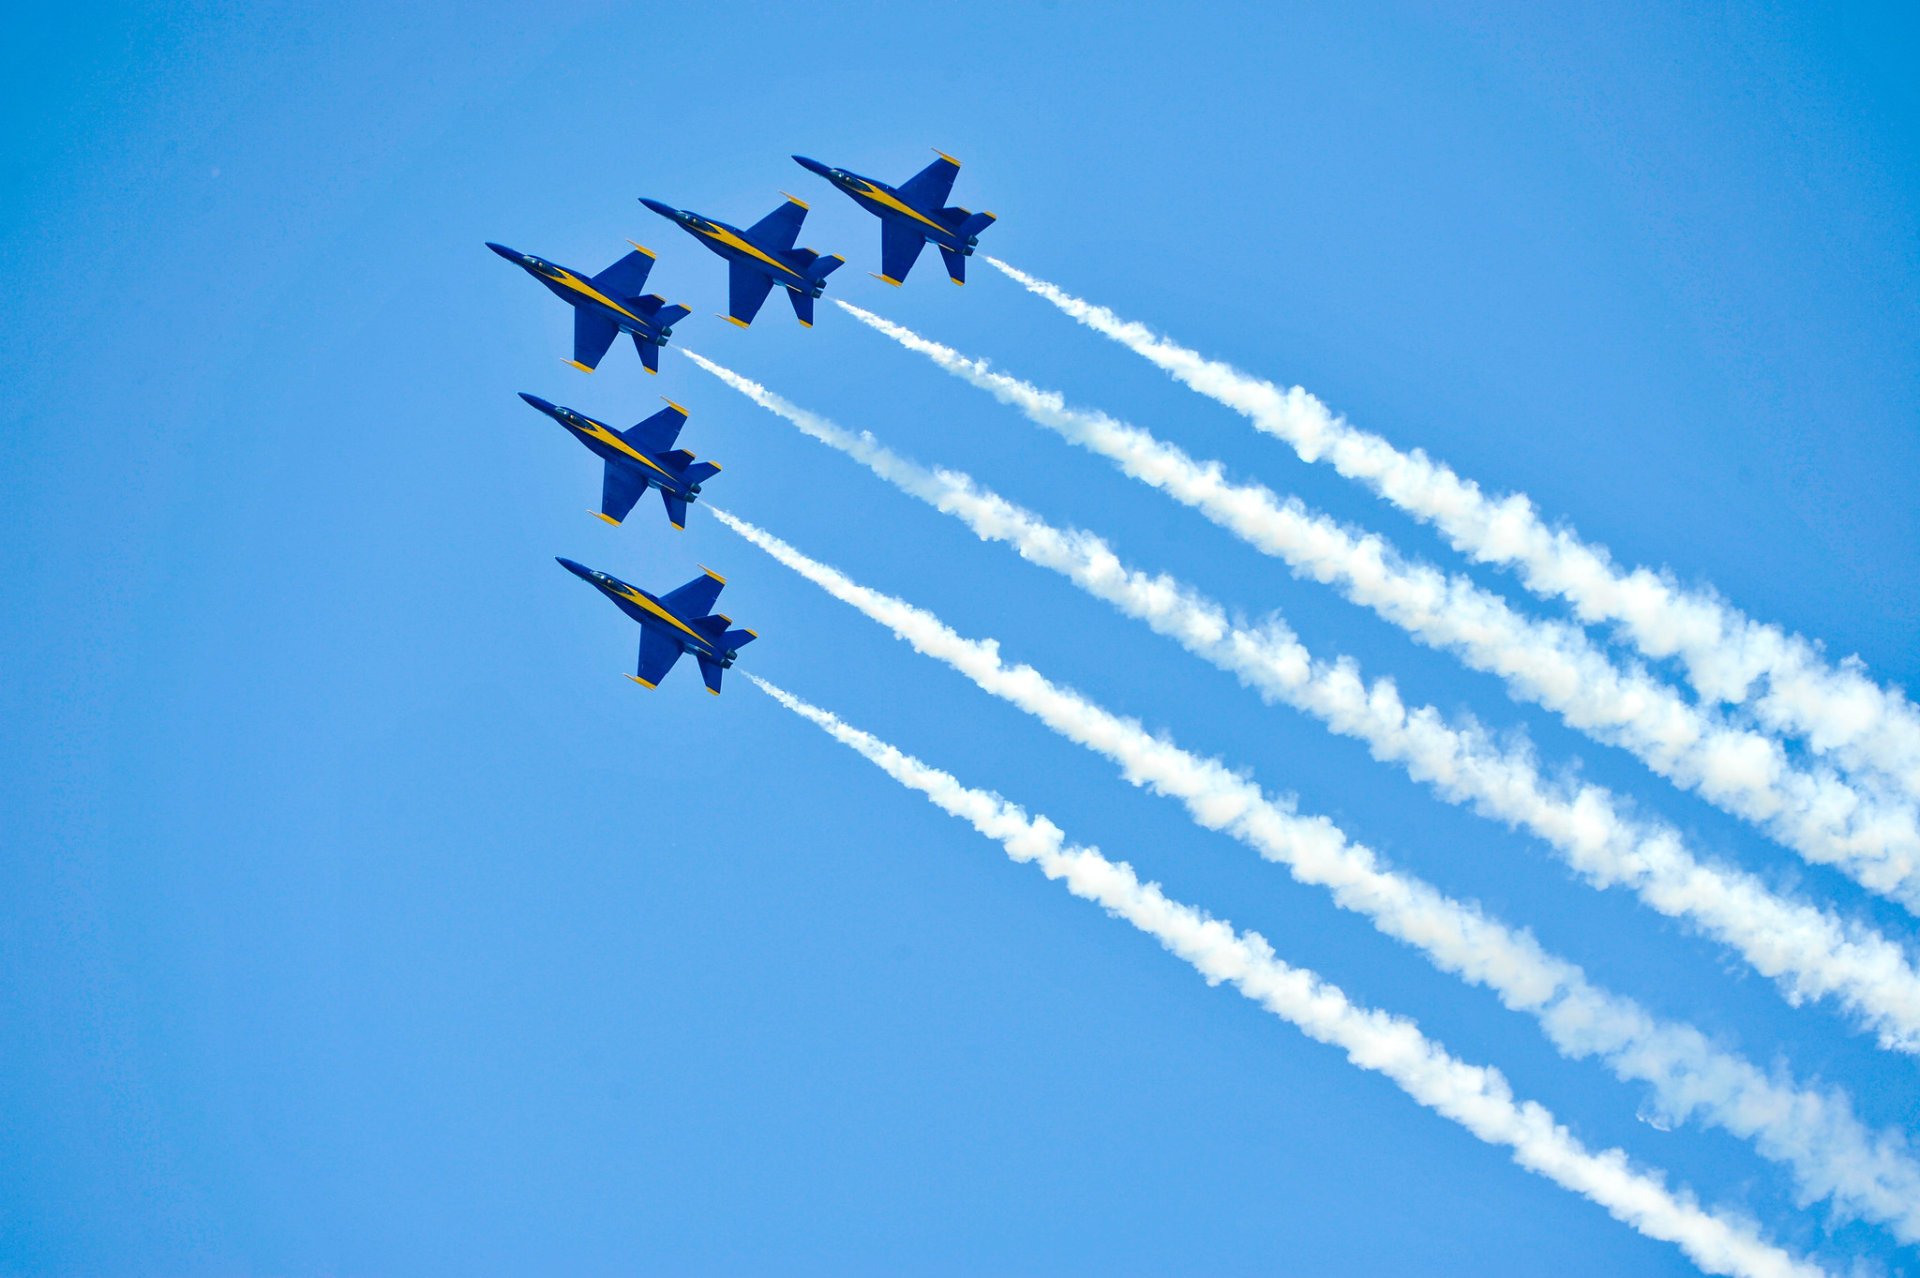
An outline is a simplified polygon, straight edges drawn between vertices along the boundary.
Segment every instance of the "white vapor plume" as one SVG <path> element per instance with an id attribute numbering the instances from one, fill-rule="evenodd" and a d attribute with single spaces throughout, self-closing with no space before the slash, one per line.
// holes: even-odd
<path id="1" fill-rule="evenodd" d="M 1667 572 L 1617 566 L 1605 548 L 1587 544 L 1572 529 L 1550 527 L 1524 494 L 1491 495 L 1418 449 L 1405 453 L 1375 434 L 1354 427 L 1301 387 L 1283 388 L 1202 354 L 989 256 L 991 264 L 1074 319 L 1139 354 L 1188 386 L 1245 416 L 1258 430 L 1286 441 L 1305 462 L 1324 461 L 1416 518 L 1436 526 L 1457 550 L 1479 561 L 1513 569 L 1535 594 L 1566 600 L 1583 622 L 1611 624 L 1640 651 L 1652 659 L 1677 658 L 1695 690 L 1708 699 L 1746 706 L 1769 730 L 1796 736 L 1855 773 L 1871 773 L 1895 783 L 1910 798 L 1920 798 L 1920 710 L 1900 690 L 1877 685 L 1853 659 L 1834 665 L 1806 638 L 1749 618 L 1709 589 L 1688 589 Z"/>
<path id="2" fill-rule="evenodd" d="M 1421 1105 L 1457 1123 L 1486 1143 L 1507 1148 L 1518 1165 L 1586 1198 L 1647 1237 L 1677 1245 L 1703 1272 L 1736 1275 L 1814 1275 L 1823 1271 L 1764 1240 L 1753 1226 L 1701 1207 L 1689 1192 L 1669 1189 L 1660 1174 L 1634 1168 L 1623 1150 L 1590 1151 L 1537 1102 L 1517 1100 L 1501 1072 L 1459 1060 L 1405 1018 L 1355 1004 L 1343 991 L 1312 972 L 1279 960 L 1264 938 L 1166 896 L 1157 884 L 1142 883 L 1128 863 L 1110 861 L 1095 848 L 1067 843 L 1062 831 L 1044 816 L 1032 816 L 994 793 L 977 790 L 756 676 L 748 676 L 771 697 L 866 758 L 895 780 L 1002 845 L 1011 860 L 1035 865 L 1048 877 L 1145 933 L 1197 970 L 1211 986 L 1228 982 L 1249 999 L 1318 1041 L 1341 1049 L 1354 1065 L 1383 1074 Z"/>
<path id="3" fill-rule="evenodd" d="M 1779 742 L 1691 704 L 1638 665 L 1617 666 L 1575 624 L 1529 619 L 1469 579 L 1408 560 L 1379 535 L 1359 533 L 1257 484 L 1230 481 L 1218 462 L 1202 462 L 1148 432 L 1097 411 L 1071 407 L 1057 394 L 1001 372 L 859 307 L 840 300 L 837 305 L 876 330 L 1022 412 L 1028 419 L 1111 461 L 1129 476 L 1159 489 L 1265 553 L 1282 558 L 1296 574 L 1327 583 L 1424 643 L 1452 652 L 1469 666 L 1500 676 L 1515 694 L 1537 702 L 1596 740 L 1629 750 L 1658 773 L 1755 825 L 1811 862 L 1834 866 L 1868 888 L 1920 913 L 1920 814 L 1911 803 L 1851 786 L 1828 767 L 1804 768 L 1789 759 Z"/>
<path id="4" fill-rule="evenodd" d="M 1636 1003 L 1592 985 L 1577 966 L 1546 951 L 1535 939 L 1412 876 L 1394 871 L 1325 818 L 1302 816 L 1217 760 L 1199 757 L 1047 679 L 1031 666 L 1004 663 L 996 642 L 963 638 L 930 613 L 853 581 L 750 523 L 715 508 L 711 515 L 784 565 L 889 629 L 898 637 L 1069 739 L 1115 762 L 1126 781 L 1180 801 L 1197 826 L 1229 834 L 1304 882 L 1327 889 L 1339 906 L 1367 917 L 1377 929 L 1420 950 L 1438 967 L 1494 991 L 1505 1006 L 1535 1016 L 1559 1051 L 1573 1057 L 1598 1056 L 1617 1076 L 1646 1083 L 1663 1114 L 1677 1120 L 1695 1115 L 1751 1142 L 1762 1155 L 1789 1168 L 1804 1202 L 1830 1198 L 1841 1211 L 1884 1222 L 1904 1242 L 1920 1241 L 1920 1172 L 1897 1132 L 1872 1136 L 1855 1116 L 1848 1098 L 1837 1090 L 1820 1091 L 1774 1077 L 1712 1043 L 1691 1026 L 1658 1021 Z"/>
<path id="5" fill-rule="evenodd" d="M 1688 920 L 1779 983 L 1791 1001 L 1831 995 L 1874 1031 L 1887 1049 L 1920 1053 L 1920 978 L 1903 949 L 1873 929 L 1777 894 L 1756 877 L 1732 867 L 1704 864 L 1689 853 L 1679 832 L 1664 822 L 1633 817 L 1619 798 L 1598 784 L 1553 784 L 1526 749 L 1503 746 L 1475 723 L 1454 727 L 1434 706 L 1407 706 L 1391 679 L 1366 681 L 1351 658 L 1317 659 L 1276 613 L 1257 626 L 1239 625 L 1215 602 L 1173 577 L 1144 573 L 1125 564 L 1103 539 L 1085 530 L 1058 528 L 953 470 L 926 468 L 891 451 L 867 432 L 855 433 L 692 351 L 683 352 L 696 364 L 806 434 L 859 462 L 897 488 L 958 519 L 983 540 L 1000 541 L 1235 676 L 1267 700 L 1283 702 L 1368 745 L 1375 757 L 1397 763 L 1449 800 L 1525 829 L 1555 848 L 1596 887 L 1626 884 L 1659 913 Z"/>

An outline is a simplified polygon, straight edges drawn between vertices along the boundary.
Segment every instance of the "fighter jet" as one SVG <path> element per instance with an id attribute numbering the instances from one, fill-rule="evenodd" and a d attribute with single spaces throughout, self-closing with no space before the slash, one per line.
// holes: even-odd
<path id="1" fill-rule="evenodd" d="M 541 281 L 550 291 L 574 307 L 574 355 L 569 364 L 591 374 L 619 333 L 629 333 L 648 373 L 658 373 L 659 349 L 667 343 L 673 324 L 691 313 L 687 307 L 668 303 L 659 294 L 640 296 L 654 260 L 654 253 L 631 241 L 634 250 L 591 278 L 537 257 L 489 241 L 487 247 Z"/>
<path id="2" fill-rule="evenodd" d="M 793 248 L 809 206 L 789 195 L 785 203 L 745 231 L 642 196 L 643 205 L 672 221 L 729 263 L 730 304 L 727 319 L 741 328 L 748 327 L 774 284 L 785 286 L 800 324 L 812 327 L 815 299 L 823 294 L 825 278 L 845 262 L 839 255 L 822 257 L 813 250 Z"/>
<path id="3" fill-rule="evenodd" d="M 710 694 L 719 695 L 723 670 L 732 665 L 739 649 L 758 637 L 752 629 L 731 629 L 731 618 L 710 612 L 724 584 L 724 579 L 706 569 L 701 576 L 664 596 L 656 597 L 606 574 L 561 557 L 556 562 L 596 587 L 641 626 L 637 674 L 627 676 L 648 689 L 654 689 L 683 653 L 694 654 Z"/>
<path id="4" fill-rule="evenodd" d="M 882 221 L 882 271 L 875 277 L 895 286 L 902 284 L 925 244 L 931 242 L 939 248 L 950 278 L 955 285 L 965 284 L 965 259 L 973 253 L 980 233 L 997 219 L 991 212 L 973 213 L 960 207 L 944 207 L 959 169 L 959 161 L 936 151 L 939 158 L 897 188 L 843 169 L 830 167 L 805 156 L 792 156 L 799 164 L 827 179 Z"/>
<path id="5" fill-rule="evenodd" d="M 605 462 L 602 501 L 598 517 L 617 527 L 651 485 L 659 491 L 672 527 L 684 529 L 688 505 L 698 496 L 703 482 L 722 469 L 712 462 L 695 462 L 693 452 L 672 447 L 687 417 L 686 410 L 674 403 L 622 432 L 584 415 L 522 391 L 521 398 L 562 425 Z"/>

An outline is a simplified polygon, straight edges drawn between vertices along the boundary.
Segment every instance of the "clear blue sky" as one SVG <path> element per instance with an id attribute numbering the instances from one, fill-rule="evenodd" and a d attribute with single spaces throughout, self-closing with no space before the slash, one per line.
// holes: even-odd
<path id="1" fill-rule="evenodd" d="M 1254 614 L 1279 606 L 1309 641 L 1581 763 L 1723 854 L 1911 937 L 1899 918 L 1454 665 L 827 309 L 807 333 L 775 298 L 750 333 L 723 324 L 724 266 L 636 202 L 643 193 L 745 224 L 791 190 L 814 203 L 802 242 L 850 258 L 828 290 L 1121 415 L 1456 567 L 1432 536 L 983 269 L 958 291 L 925 259 L 904 291 L 879 285 L 876 224 L 786 157 L 796 151 L 899 180 L 941 148 L 965 161 L 955 200 L 999 213 L 987 249 L 1247 368 L 1307 386 L 1359 422 L 1563 516 L 1630 562 L 1663 563 L 1914 688 L 1920 672 L 1920 89 L 1911 9 L 1809 6 L 1662 16 L 1534 5 L 1277 7 L 576 6 L 565 16 L 348 5 L 55 7 L 15 15 L 0 82 L 0 519 L 0 1274 L 1045 1273 L 1685 1273 L 1688 1266 L 1074 900 L 737 681 L 715 702 L 686 668 L 649 695 L 630 685 L 633 628 L 551 560 L 562 554 L 661 590 L 708 564 L 730 578 L 725 609 L 763 635 L 742 665 L 1023 804 L 1514 1080 L 1597 1146 L 1618 1144 L 1802 1249 L 1897 1270 L 1920 1263 L 1877 1229 L 1798 1209 L 1783 1174 L 1725 1135 L 1639 1121 L 1642 1097 L 1420 959 L 819 594 L 702 515 L 674 536 L 650 503 L 617 530 L 583 514 L 599 494 L 593 460 L 513 394 L 524 389 L 625 425 L 669 395 L 692 410 L 685 445 L 726 465 L 708 494 L 809 551 L 1254 774 L 1452 892 L 1481 899 L 1614 987 L 1751 1055 L 1846 1086 L 1875 1127 L 1912 1126 L 1920 1081 L 1823 1009 L 1794 1010 L 1714 946 L 1574 879 L 1539 845 L 1437 801 L 1401 776 L 797 436 L 670 352 L 655 379 L 621 346 L 592 379 L 569 370 L 565 308 L 482 248 L 489 238 L 595 270 L 635 238 L 660 252 L 653 285 L 696 309 L 674 338 L 923 460 L 950 463 Z"/>

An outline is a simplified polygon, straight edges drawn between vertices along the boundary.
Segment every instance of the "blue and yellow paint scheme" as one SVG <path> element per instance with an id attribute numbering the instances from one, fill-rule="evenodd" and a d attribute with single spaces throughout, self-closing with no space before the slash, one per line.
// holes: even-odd
<path id="1" fill-rule="evenodd" d="M 882 231 L 882 270 L 875 277 L 895 286 L 902 284 L 925 244 L 933 243 L 940 251 L 950 279 L 955 285 L 965 284 L 965 262 L 977 246 L 979 234 L 997 219 L 994 214 L 945 205 L 961 165 L 951 157 L 936 151 L 938 159 L 897 187 L 799 155 L 791 157 L 802 166 L 823 177 L 880 219 Z"/>
<path id="2" fill-rule="evenodd" d="M 804 203 L 789 195 L 785 203 L 745 230 L 642 196 L 642 204 L 677 225 L 729 263 L 729 312 L 723 317 L 741 328 L 749 326 L 775 284 L 786 288 L 797 318 L 804 327 L 813 326 L 815 300 L 823 294 L 825 278 L 845 262 L 839 255 L 822 256 L 811 249 L 794 247 L 808 207 Z"/>
<path id="3" fill-rule="evenodd" d="M 568 364 L 591 374 L 620 332 L 629 333 L 648 373 L 658 373 L 660 348 L 668 342 L 673 324 L 691 313 L 687 307 L 668 303 L 659 294 L 641 295 L 655 258 L 653 252 L 635 243 L 632 251 L 598 274 L 587 276 L 531 254 L 522 253 L 490 241 L 487 247 L 533 276 L 574 309 L 574 353 Z"/>
<path id="4" fill-rule="evenodd" d="M 753 630 L 733 627 L 730 618 L 712 611 L 725 581 L 711 570 L 664 596 L 655 596 L 618 579 L 565 558 L 557 558 L 558 563 L 602 592 L 641 627 L 637 673 L 628 677 L 645 688 L 654 689 L 683 654 L 690 653 L 696 658 L 709 693 L 720 694 L 722 672 L 733 664 L 740 649 L 758 637 Z"/>
<path id="5" fill-rule="evenodd" d="M 697 498 L 704 481 L 722 470 L 716 463 L 696 461 L 693 453 L 673 446 L 689 414 L 675 403 L 621 432 L 578 412 L 522 391 L 521 399 L 559 423 L 604 462 L 602 501 L 597 516 L 609 524 L 618 526 L 650 486 L 660 493 L 670 524 L 677 530 L 685 527 L 689 504 Z"/>

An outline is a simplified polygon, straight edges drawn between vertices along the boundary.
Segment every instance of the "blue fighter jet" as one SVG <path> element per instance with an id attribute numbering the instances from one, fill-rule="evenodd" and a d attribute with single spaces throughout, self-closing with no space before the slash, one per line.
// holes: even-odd
<path id="1" fill-rule="evenodd" d="M 673 324 L 691 313 L 687 307 L 669 303 L 658 294 L 640 296 L 655 256 L 641 245 L 595 276 L 588 277 L 530 254 L 524 254 L 490 241 L 486 246 L 541 281 L 550 291 L 574 307 L 574 355 L 569 364 L 591 374 L 620 332 L 629 333 L 648 373 L 658 373 L 659 350 L 668 341 Z"/>
<path id="2" fill-rule="evenodd" d="M 617 527 L 651 485 L 659 491 L 670 522 L 675 529 L 684 529 L 688 505 L 700 493 L 702 483 L 722 469 L 716 463 L 695 461 L 694 453 L 672 447 L 687 418 L 686 410 L 668 400 L 669 406 L 622 432 L 584 415 L 522 391 L 521 398 L 562 425 L 605 462 L 602 501 L 598 517 Z"/>
<path id="3" fill-rule="evenodd" d="M 785 203 L 745 231 L 642 196 L 643 205 L 672 221 L 729 263 L 729 313 L 724 317 L 743 329 L 751 323 L 774 284 L 785 286 L 800 324 L 812 327 L 815 299 L 823 294 L 825 278 L 845 262 L 839 255 L 822 257 L 813 250 L 793 248 L 809 206 L 789 195 Z"/>
<path id="4" fill-rule="evenodd" d="M 800 165 L 827 179 L 862 206 L 879 217 L 882 225 L 882 271 L 875 277 L 895 286 L 902 284 L 925 244 L 931 242 L 939 249 L 953 284 L 965 284 L 965 259 L 973 254 L 980 233 L 996 220 L 995 214 L 945 206 L 960 167 L 958 161 L 937 151 L 939 158 L 897 188 L 843 169 L 831 167 L 804 156 L 792 156 Z"/>
<path id="5" fill-rule="evenodd" d="M 601 591 L 641 626 L 637 673 L 627 677 L 652 690 L 685 652 L 694 654 L 709 692 L 719 695 L 723 670 L 733 664 L 739 649 L 758 637 L 753 630 L 731 628 L 731 619 L 711 611 L 725 582 L 720 576 L 704 569 L 702 576 L 659 598 L 610 576 L 561 557 L 557 562 Z"/>

